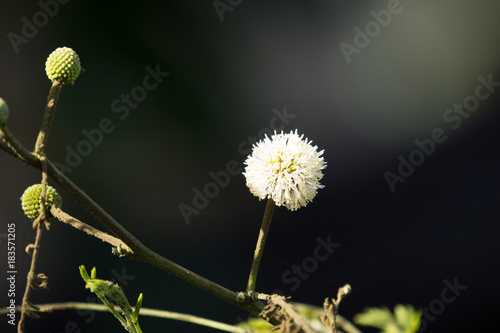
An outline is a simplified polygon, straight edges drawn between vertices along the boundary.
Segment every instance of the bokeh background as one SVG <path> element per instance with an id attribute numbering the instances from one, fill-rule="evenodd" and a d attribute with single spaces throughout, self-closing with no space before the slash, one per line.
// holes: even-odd
<path id="1" fill-rule="evenodd" d="M 350 319 L 366 307 L 411 304 L 420 309 L 441 297 L 445 279 L 468 286 L 427 328 L 427 332 L 487 331 L 498 311 L 499 198 L 499 93 L 495 90 L 456 130 L 442 119 L 446 110 L 475 92 L 479 75 L 500 82 L 499 5 L 498 1 L 400 1 L 399 11 L 348 63 L 339 44 L 343 42 L 354 45 L 355 30 L 374 20 L 371 11 L 387 10 L 389 1 L 233 1 L 232 9 L 219 14 L 211 1 L 106 1 L 73 1 L 59 5 L 58 11 L 15 51 L 7 34 L 22 35 L 23 17 L 30 21 L 43 8 L 35 1 L 3 2 L 0 13 L 0 93 L 12 110 L 7 126 L 27 148 L 34 146 L 50 84 L 44 73 L 45 58 L 58 46 L 69 46 L 79 53 L 85 71 L 74 84 L 63 89 L 47 148 L 49 158 L 64 164 L 67 146 L 75 149 L 83 137 L 82 131 L 95 129 L 103 118 L 111 119 L 115 127 L 68 176 L 146 245 L 172 260 L 231 289 L 244 290 L 265 203 L 251 196 L 239 174 L 187 224 L 179 210 L 180 203 L 192 205 L 194 188 L 202 189 L 211 179 L 208 173 L 223 171 L 230 160 L 242 164 L 246 157 L 238 152 L 238 146 L 268 127 L 275 109 L 294 115 L 284 131 L 297 129 L 322 149 L 327 163 L 322 189 L 312 203 L 296 212 L 276 209 L 256 289 L 267 293 L 279 288 L 295 301 L 321 305 L 325 297 L 335 297 L 338 287 L 350 282 L 354 292 L 342 303 L 340 313 Z M 97 267 L 98 277 L 111 280 L 117 272 L 130 276 L 124 291 L 132 301 L 142 291 L 145 296 L 143 306 L 188 313 L 234 324 L 247 316 L 244 312 L 148 264 L 113 256 L 106 245 L 54 220 L 50 232 L 44 233 L 37 271 L 48 275 L 50 290 L 33 291 L 31 298 L 34 303 L 85 301 L 93 295 L 85 289 L 77 266 Z M 16 223 L 17 260 L 17 303 L 21 300 L 30 259 L 23 249 L 36 236 L 18 201 L 25 188 L 40 181 L 40 172 L 0 151 L 0 247 L 0 267 L 6 267 L 6 224 Z M 102 332 L 122 330 L 112 315 L 98 312 L 92 320 L 89 314 L 70 311 L 45 314 L 39 320 L 28 319 L 27 332 Z M 442 128 L 448 137 L 404 183 L 398 183 L 392 193 L 384 176 L 385 171 L 397 173 L 399 154 L 405 158 L 417 147 L 413 140 L 425 140 L 435 128 Z M 123 121 L 112 111 L 111 103 L 142 83 L 148 66 L 170 73 Z M 318 237 L 328 237 L 341 246 L 294 290 L 281 276 L 315 252 Z M 185 323 L 144 317 L 141 322 L 144 331 L 210 332 L 215 331 Z M 101 224 L 63 192 L 63 210 L 95 227 Z M 4 268 L 0 284 L 2 305 L 8 303 Z M 5 332 L 14 332 L 3 317 L 0 324 Z M 76 322 L 77 328 L 67 328 L 67 322 Z"/>

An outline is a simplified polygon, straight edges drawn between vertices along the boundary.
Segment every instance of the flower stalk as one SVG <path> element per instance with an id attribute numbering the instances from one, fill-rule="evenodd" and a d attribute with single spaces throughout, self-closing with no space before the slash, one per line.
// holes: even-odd
<path id="1" fill-rule="evenodd" d="M 264 214 L 254 255 L 247 286 L 246 290 L 249 295 L 255 292 L 256 281 L 258 272 L 264 249 L 265 241 L 266 241 L 270 226 L 275 206 L 275 202 L 271 199 L 268 199 Z"/>
<path id="2" fill-rule="evenodd" d="M 55 115 L 57 102 L 62 89 L 63 83 L 59 81 L 55 80 L 52 83 L 48 98 L 43 121 L 41 129 L 38 135 L 34 150 L 35 154 L 40 154 L 43 152 L 54 115 Z"/>

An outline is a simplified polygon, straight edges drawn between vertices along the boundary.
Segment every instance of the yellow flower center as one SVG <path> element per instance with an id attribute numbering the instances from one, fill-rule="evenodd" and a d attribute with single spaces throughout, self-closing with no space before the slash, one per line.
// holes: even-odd
<path id="1" fill-rule="evenodd" d="M 272 160 L 267 164 L 270 165 L 275 166 L 274 171 L 276 175 L 279 173 L 282 179 L 285 175 L 285 173 L 290 174 L 296 171 L 297 169 L 297 162 L 295 157 L 292 158 L 289 162 L 285 162 L 285 160 L 283 159 L 281 154 L 274 159 Z"/>

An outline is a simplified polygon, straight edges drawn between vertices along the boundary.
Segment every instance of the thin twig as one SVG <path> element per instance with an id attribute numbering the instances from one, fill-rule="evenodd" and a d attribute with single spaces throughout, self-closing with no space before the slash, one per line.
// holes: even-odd
<path id="1" fill-rule="evenodd" d="M 275 206 L 275 203 L 270 197 L 267 202 L 262 223 L 260 230 L 258 239 L 250 272 L 247 287 L 247 293 L 251 294 L 255 291 L 257 275 L 262 257 L 266 240 L 268 235 L 271 222 Z"/>
<path id="2" fill-rule="evenodd" d="M 38 257 L 38 252 L 40 245 L 41 238 L 43 226 L 43 223 L 38 223 L 37 228 L 36 239 L 33 248 L 32 258 L 31 262 L 30 269 L 27 275 L 27 281 L 22 301 L 22 310 L 19 322 L 18 323 L 18 333 L 24 333 L 24 325 L 25 319 L 27 314 L 30 314 L 32 310 L 32 306 L 30 305 L 28 300 L 30 291 L 31 291 L 31 287 L 35 273 L 34 273 L 36 265 L 36 261 Z"/>
<path id="3" fill-rule="evenodd" d="M 222 323 L 212 320 L 188 314 L 167 311 L 147 308 L 141 308 L 140 313 L 141 316 L 148 316 L 160 318 L 177 320 L 192 323 L 203 326 L 209 327 L 223 331 L 235 333 L 247 333 L 248 331 L 242 328 Z M 110 311 L 106 305 L 93 303 L 71 302 L 67 302 L 65 303 L 53 303 L 36 305 L 40 312 L 51 312 L 55 310 L 88 310 L 104 312 Z M 5 308 L 0 309 L 0 316 L 8 313 L 9 309 Z M 14 311 L 19 312 L 23 309 L 20 306 L 16 306 Z M 119 310 L 119 308 L 116 304 L 115 309 Z"/>
<path id="4" fill-rule="evenodd" d="M 53 216 L 62 222 L 72 226 L 73 227 L 105 242 L 110 244 L 116 248 L 125 250 L 128 249 L 130 250 L 124 242 L 117 238 L 99 230 L 73 217 L 66 213 L 56 206 L 52 204 L 50 211 Z"/>
<path id="5" fill-rule="evenodd" d="M 39 216 L 34 220 L 33 227 L 37 229 L 36 237 L 33 249 L 30 269 L 27 275 L 27 281 L 22 301 L 22 310 L 19 322 L 18 323 L 18 333 L 23 333 L 26 316 L 32 313 L 33 308 L 28 300 L 30 291 L 32 287 L 35 275 L 36 262 L 38 258 L 39 250 L 42 234 L 43 227 L 46 226 L 46 218 L 45 203 L 46 197 L 47 177 L 45 156 L 42 155 L 40 160 L 42 165 L 42 189 L 40 207 Z"/>
<path id="6" fill-rule="evenodd" d="M 5 151 L 7 153 L 14 157 L 19 157 L 16 154 L 3 140 L 0 140 L 0 149 Z M 0 139 L 2 139 L 2 137 L 0 137 Z"/>
<path id="7" fill-rule="evenodd" d="M 24 146 L 22 146 L 12 134 L 5 124 L 4 127 L 0 127 L 0 138 L 11 150 L 17 157 L 23 161 L 31 165 L 40 163 L 38 157 L 30 152 L 28 152 Z M 2 144 L 1 149 L 6 150 Z M 38 168 L 41 169 L 41 166 Z"/>
<path id="8" fill-rule="evenodd" d="M 332 299 L 326 298 L 323 305 L 325 312 L 321 317 L 323 324 L 331 329 L 333 333 L 337 333 L 337 318 L 339 306 L 341 301 L 350 293 L 352 288 L 348 283 L 346 285 L 338 289 L 337 299 L 331 298 Z"/>
<path id="9" fill-rule="evenodd" d="M 44 117 L 42 125 L 38 135 L 34 150 L 35 154 L 40 154 L 43 152 L 50 129 L 51 125 L 56 109 L 57 102 L 63 86 L 63 83 L 57 80 L 53 80 L 47 101 L 45 109 Z"/>

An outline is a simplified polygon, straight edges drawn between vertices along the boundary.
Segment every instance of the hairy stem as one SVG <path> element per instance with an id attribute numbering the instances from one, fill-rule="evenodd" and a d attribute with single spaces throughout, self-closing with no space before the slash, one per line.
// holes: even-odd
<path id="1" fill-rule="evenodd" d="M 246 293 L 250 294 L 255 291 L 256 281 L 258 272 L 264 249 L 265 242 L 268 234 L 275 206 L 275 202 L 271 199 L 268 199 L 266 206 L 258 239 L 251 268 L 248 281 Z"/>

